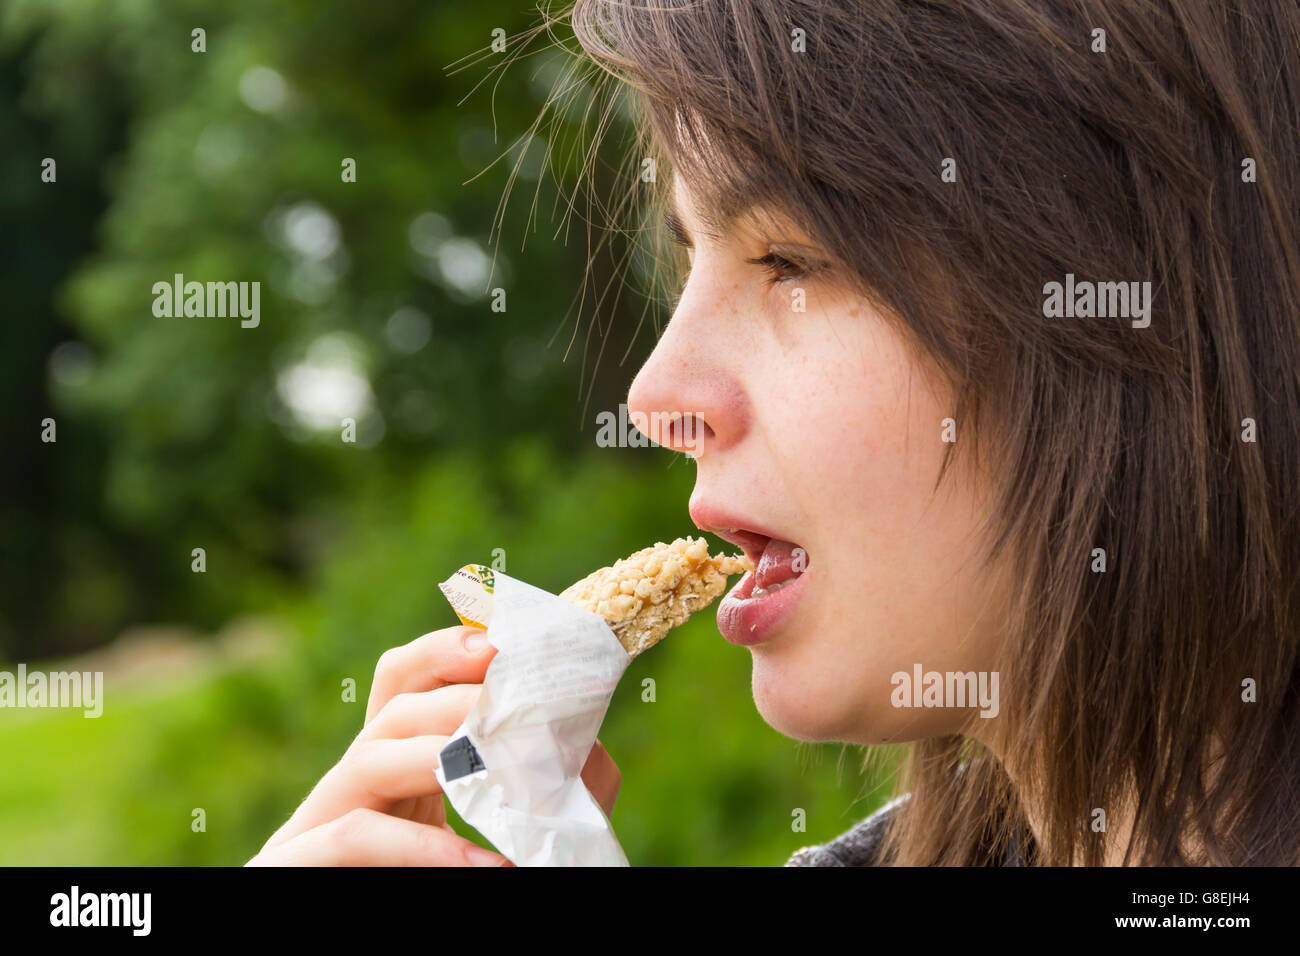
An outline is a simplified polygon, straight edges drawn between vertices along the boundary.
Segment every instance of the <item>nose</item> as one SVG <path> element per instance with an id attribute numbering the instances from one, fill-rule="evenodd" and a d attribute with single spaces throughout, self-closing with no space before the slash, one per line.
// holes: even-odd
<path id="1" fill-rule="evenodd" d="M 690 312 L 686 294 L 649 358 L 632 381 L 627 400 L 629 420 L 653 442 L 698 459 L 707 452 L 714 455 L 739 441 L 746 427 L 748 406 L 738 373 L 739 365 L 736 349 L 729 347 L 720 330 L 725 324 L 702 322 L 700 315 Z"/>

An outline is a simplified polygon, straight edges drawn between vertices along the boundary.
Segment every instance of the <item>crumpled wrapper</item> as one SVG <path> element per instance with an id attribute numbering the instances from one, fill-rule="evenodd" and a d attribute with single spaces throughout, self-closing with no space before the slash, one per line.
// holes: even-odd
<path id="1" fill-rule="evenodd" d="M 545 591 L 479 564 L 462 568 L 440 586 L 463 623 L 487 627 L 487 639 L 499 650 L 488 667 L 479 700 L 441 753 L 436 775 L 456 812 L 517 866 L 628 866 L 628 862 L 605 814 L 580 777 L 615 689 L 631 658 L 603 619 Z"/>

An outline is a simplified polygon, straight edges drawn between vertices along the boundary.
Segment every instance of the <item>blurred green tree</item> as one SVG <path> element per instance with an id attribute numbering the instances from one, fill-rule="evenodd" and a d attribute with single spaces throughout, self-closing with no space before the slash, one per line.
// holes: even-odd
<path id="1" fill-rule="evenodd" d="M 17 144 L 4 158 L 25 238 L 10 232 L 5 284 L 21 290 L 6 381 L 19 468 L 6 473 L 4 580 L 7 624 L 0 651 L 19 657 L 85 648 L 133 619 L 181 619 L 211 629 L 240 607 L 252 587 L 294 586 L 334 539 L 356 481 L 399 477 L 421 458 L 454 449 L 487 452 L 517 436 L 542 434 L 565 455 L 583 447 L 583 408 L 616 408 L 648 336 L 620 370 L 640 315 L 626 297 L 606 299 L 600 330 L 586 326 L 565 364 L 583 310 L 572 308 L 585 283 L 604 284 L 610 269 L 588 258 L 588 243 L 537 232 L 537 219 L 569 199 L 557 189 L 585 154 L 554 155 L 544 136 L 520 142 L 573 57 L 546 45 L 476 89 L 493 65 L 492 28 L 516 36 L 537 16 L 512 4 L 332 3 L 14 4 L 4 22 L 6 103 Z M 152 287 L 179 275 L 189 282 L 260 282 L 260 322 L 251 329 L 230 318 L 154 316 Z M 557 127 L 580 139 L 588 105 L 578 82 Z M 597 158 L 595 188 L 617 190 L 619 158 Z M 57 445 L 32 443 L 44 408 L 59 422 Z M 58 185 L 39 183 L 39 157 L 49 154 L 61 161 Z M 483 55 L 471 69 L 448 76 L 447 66 L 477 52 Z M 207 577 L 197 584 L 190 557 L 204 548 Z M 345 419 L 355 419 L 355 445 L 341 440 Z M 205 30 L 203 53 L 192 49 L 197 28 Z M 607 345 L 599 375 L 593 359 Z"/>

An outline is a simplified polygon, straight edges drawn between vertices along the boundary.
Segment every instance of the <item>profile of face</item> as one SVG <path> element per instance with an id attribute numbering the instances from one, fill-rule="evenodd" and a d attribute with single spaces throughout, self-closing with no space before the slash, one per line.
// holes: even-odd
<path id="1" fill-rule="evenodd" d="M 761 716 L 779 732 L 804 741 L 897 742 L 965 730 L 980 738 L 993 721 L 968 708 L 899 706 L 895 673 L 993 671 L 1002 616 L 1000 590 L 977 560 L 976 533 L 989 508 L 985 486 L 966 472 L 960 455 L 937 490 L 935 484 L 947 438 L 964 436 L 943 422 L 953 415 L 948 391 L 866 299 L 851 291 L 812 240 L 790 227 L 773 228 L 744 220 L 720 238 L 704 235 L 688 185 L 678 176 L 673 188 L 675 217 L 689 249 L 690 272 L 672 319 L 629 390 L 629 414 L 649 419 L 683 418 L 651 438 L 696 457 L 697 475 L 689 511 L 696 525 L 744 548 L 756 566 L 720 604 L 717 620 L 723 635 L 752 653 L 752 693 Z"/>

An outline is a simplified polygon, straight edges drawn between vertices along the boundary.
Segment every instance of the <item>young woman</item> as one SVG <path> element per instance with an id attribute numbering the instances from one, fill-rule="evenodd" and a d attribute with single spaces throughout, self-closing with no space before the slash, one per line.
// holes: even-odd
<path id="1" fill-rule="evenodd" d="M 719 629 L 752 652 L 754 703 L 769 725 L 798 740 L 910 745 L 893 803 L 831 845 L 797 852 L 792 864 L 1300 864 L 1300 210 L 1300 8 L 1291 0 L 928 0 L 656 0 L 652 3 L 587 0 L 572 11 L 574 30 L 589 57 L 633 91 L 670 231 L 687 252 L 673 317 L 629 391 L 629 411 L 679 417 L 661 443 L 684 449 L 687 421 L 705 438 L 689 512 L 698 525 L 742 546 L 758 565 L 719 607 Z M 431 768 L 445 737 L 471 705 L 490 652 L 463 650 L 455 628 L 384 655 L 359 741 L 254 862 L 460 862 L 467 842 L 447 831 Z M 608 810 L 618 772 L 598 747 L 588 765 L 589 784 Z"/>

